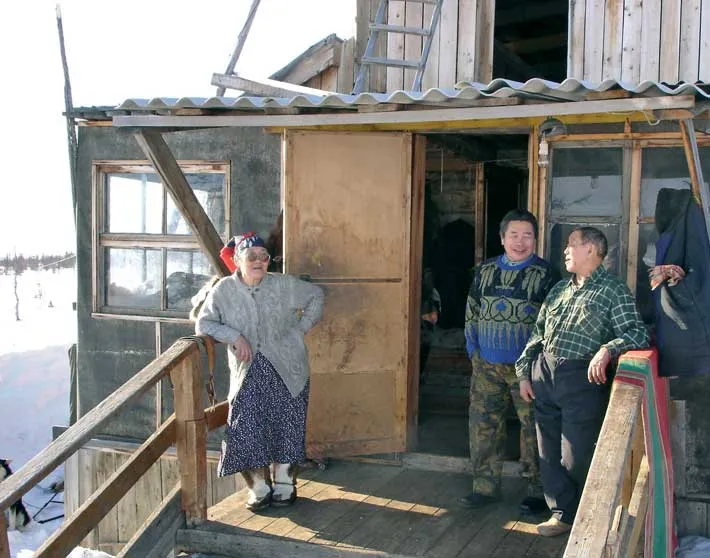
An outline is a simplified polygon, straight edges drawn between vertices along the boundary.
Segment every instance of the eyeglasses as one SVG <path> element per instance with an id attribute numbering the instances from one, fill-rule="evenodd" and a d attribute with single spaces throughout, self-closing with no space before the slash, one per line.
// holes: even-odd
<path id="1" fill-rule="evenodd" d="M 247 252 L 245 259 L 249 262 L 261 261 L 262 262 L 267 262 L 272 258 L 268 252 Z"/>

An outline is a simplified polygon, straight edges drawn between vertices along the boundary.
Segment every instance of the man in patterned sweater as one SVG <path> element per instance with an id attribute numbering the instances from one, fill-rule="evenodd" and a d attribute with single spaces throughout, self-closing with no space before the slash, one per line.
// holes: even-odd
<path id="1" fill-rule="evenodd" d="M 571 233 L 564 253 L 566 270 L 573 274 L 571 278 L 556 284 L 545 299 L 530 339 L 516 364 L 521 398 L 534 402 L 544 494 L 552 513 L 550 518 L 537 526 L 538 533 L 544 536 L 558 536 L 571 530 L 603 420 L 609 396 L 608 367 L 622 352 L 648 347 L 649 336 L 637 309 L 633 296 L 624 282 L 607 271 L 603 264 L 608 248 L 607 238 L 599 229 L 587 226 L 578 228 Z"/>
<path id="2" fill-rule="evenodd" d="M 499 500 L 501 496 L 501 476 L 506 438 L 506 412 L 512 400 L 521 424 L 520 454 L 524 472 L 529 479 L 527 496 L 521 505 L 521 512 L 535 513 L 546 510 L 539 473 L 535 427 L 531 405 L 520 398 L 514 364 L 525 346 L 544 298 L 558 278 L 549 263 L 534 254 L 538 231 L 536 218 L 528 211 L 515 209 L 507 213 L 499 225 L 504 254 L 486 261 L 475 268 L 473 281 L 468 295 L 465 324 L 467 350 L 473 369 L 470 392 L 469 427 L 470 448 L 473 470 L 473 491 L 459 501 L 463 507 L 476 508 Z"/>

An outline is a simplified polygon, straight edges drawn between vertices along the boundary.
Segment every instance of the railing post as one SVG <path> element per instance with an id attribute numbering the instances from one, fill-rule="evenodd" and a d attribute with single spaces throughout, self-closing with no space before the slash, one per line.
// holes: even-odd
<path id="1" fill-rule="evenodd" d="M 0 509 L 0 558 L 10 558 L 10 551 L 8 538 L 7 531 L 7 523 L 5 519 L 4 511 Z"/>
<path id="2" fill-rule="evenodd" d="M 207 427 L 204 409 L 204 403 L 200 353 L 196 345 L 194 350 L 170 373 L 174 388 L 174 401 L 176 420 L 176 444 L 181 477 L 182 495 L 182 507 L 186 515 L 187 524 L 192 527 L 206 520 L 207 502 L 206 496 L 207 482 L 206 454 L 207 450 Z"/>

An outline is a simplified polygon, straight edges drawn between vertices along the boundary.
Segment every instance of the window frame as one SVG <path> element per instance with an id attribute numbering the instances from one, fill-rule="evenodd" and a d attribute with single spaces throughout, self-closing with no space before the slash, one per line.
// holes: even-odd
<path id="1" fill-rule="evenodd" d="M 113 174 L 154 174 L 159 176 L 148 160 L 93 160 L 92 165 L 92 231 L 91 235 L 92 281 L 92 316 L 158 321 L 170 320 L 187 321 L 189 310 L 174 310 L 162 309 L 167 305 L 165 301 L 167 250 L 202 250 L 195 234 L 115 233 L 106 232 L 108 175 Z M 162 249 L 161 308 L 140 308 L 116 306 L 106 304 L 106 252 L 107 248 L 142 249 Z M 217 231 L 224 242 L 229 237 L 231 226 L 231 162 L 218 160 L 178 160 L 178 165 L 185 174 L 219 174 L 224 176 L 224 231 Z M 165 230 L 167 200 L 170 193 L 161 178 L 160 183 L 163 187 L 161 208 L 163 225 L 161 230 Z"/>

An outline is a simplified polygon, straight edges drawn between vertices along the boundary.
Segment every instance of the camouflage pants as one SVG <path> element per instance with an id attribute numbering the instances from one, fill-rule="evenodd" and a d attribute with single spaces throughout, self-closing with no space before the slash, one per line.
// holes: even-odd
<path id="1" fill-rule="evenodd" d="M 507 436 L 506 423 L 506 415 L 511 399 L 521 424 L 520 439 L 520 459 L 523 469 L 523 474 L 529 478 L 528 496 L 542 497 L 543 493 L 540 478 L 536 433 L 532 405 L 525 402 L 520 396 L 514 365 L 490 363 L 475 355 L 472 360 L 473 371 L 470 392 L 469 423 L 469 440 L 473 471 L 473 492 L 499 497 L 501 490 L 501 475 Z"/>

